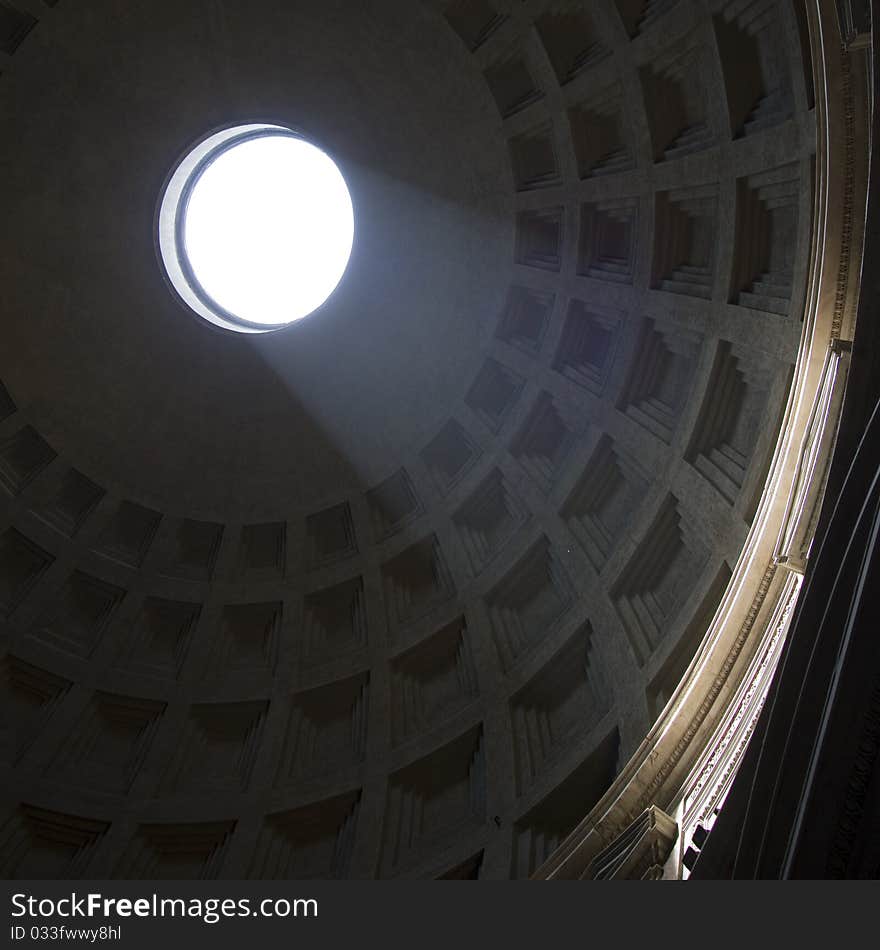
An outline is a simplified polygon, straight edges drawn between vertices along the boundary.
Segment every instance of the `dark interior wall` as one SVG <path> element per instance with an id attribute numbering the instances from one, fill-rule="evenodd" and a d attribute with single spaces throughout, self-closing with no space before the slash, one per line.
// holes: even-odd
<path id="1" fill-rule="evenodd" d="M 718 820 L 693 867 L 695 878 L 877 878 L 880 874 L 880 662 L 877 637 L 878 503 L 877 475 L 880 470 L 880 383 L 876 312 L 880 250 L 878 223 L 878 155 L 872 149 L 868 158 L 869 184 L 858 312 L 843 410 L 825 497 L 803 587 L 780 666 L 752 742 Z M 868 72 L 874 83 L 872 142 L 879 132 L 875 74 Z M 877 53 L 876 33 L 871 51 L 856 49 L 849 54 L 855 63 Z M 865 9 L 856 7 L 857 19 L 864 25 Z"/>

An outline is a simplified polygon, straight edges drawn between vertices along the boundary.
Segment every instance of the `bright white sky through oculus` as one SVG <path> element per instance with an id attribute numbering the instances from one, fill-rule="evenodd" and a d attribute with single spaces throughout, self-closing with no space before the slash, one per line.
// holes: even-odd
<path id="1" fill-rule="evenodd" d="M 249 140 L 226 150 L 208 166 L 193 188 L 184 222 L 184 243 L 191 268 L 204 290 L 222 307 L 240 319 L 263 325 L 276 325 L 298 320 L 318 308 L 332 293 L 345 271 L 352 249 L 354 226 L 352 202 L 345 182 L 334 162 L 317 147 L 295 137 L 266 135 Z"/>

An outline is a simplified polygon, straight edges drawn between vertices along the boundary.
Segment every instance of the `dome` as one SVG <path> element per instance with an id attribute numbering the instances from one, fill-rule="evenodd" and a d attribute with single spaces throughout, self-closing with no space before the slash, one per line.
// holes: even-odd
<path id="1" fill-rule="evenodd" d="M 786 0 L 589 2 L 261 0 L 223 4 L 223 17 L 168 0 L 125 6 L 97 0 L 11 14 L 0 83 L 3 329 L 0 363 L 0 587 L 2 694 L 10 710 L 1 834 L 31 845 L 1 852 L 6 877 L 235 878 L 527 877 L 549 873 L 585 816 L 628 782 L 648 745 L 679 738 L 749 610 L 761 617 L 734 673 L 738 684 L 776 614 L 794 602 L 816 523 L 809 521 L 823 478 L 800 467 L 805 433 L 832 432 L 840 395 L 823 364 L 827 339 L 851 339 L 856 281 L 831 308 L 816 235 L 829 210 L 810 39 L 816 15 Z M 292 130 L 332 158 L 352 197 L 354 237 L 346 270 L 314 316 L 262 333 L 235 333 L 234 320 L 194 319 L 163 245 L 163 196 L 195 145 L 237 127 Z M 809 430 L 811 405 L 825 391 L 829 428 Z M 619 826 L 663 798 L 634 799 Z M 809 456 L 825 471 L 828 439 Z"/>

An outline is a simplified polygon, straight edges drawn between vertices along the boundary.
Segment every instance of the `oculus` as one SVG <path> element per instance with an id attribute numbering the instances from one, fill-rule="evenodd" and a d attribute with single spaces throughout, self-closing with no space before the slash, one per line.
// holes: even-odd
<path id="1" fill-rule="evenodd" d="M 354 238 L 354 213 L 350 193 L 338 166 L 327 153 L 291 129 L 277 125 L 255 124 L 232 127 L 210 135 L 188 153 L 172 173 L 163 193 L 158 216 L 158 247 L 164 269 L 176 293 L 193 312 L 217 326 L 238 332 L 259 333 L 281 329 L 317 311 L 336 289 L 348 265 Z"/>

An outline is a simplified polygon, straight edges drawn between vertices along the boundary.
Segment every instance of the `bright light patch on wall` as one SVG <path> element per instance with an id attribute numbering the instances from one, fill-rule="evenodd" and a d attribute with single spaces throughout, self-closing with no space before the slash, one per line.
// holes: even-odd
<path id="1" fill-rule="evenodd" d="M 289 325 L 317 310 L 335 290 L 347 267 L 353 245 L 354 217 L 350 194 L 340 170 L 327 154 L 287 128 L 261 125 L 235 127 L 209 137 L 181 162 L 167 186 L 159 214 L 159 242 L 162 259 L 171 282 L 184 301 L 201 316 L 218 325 L 244 332 L 264 332 Z"/>

